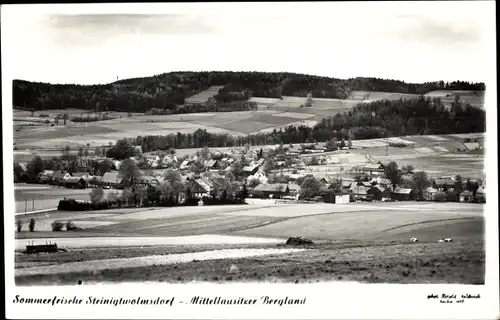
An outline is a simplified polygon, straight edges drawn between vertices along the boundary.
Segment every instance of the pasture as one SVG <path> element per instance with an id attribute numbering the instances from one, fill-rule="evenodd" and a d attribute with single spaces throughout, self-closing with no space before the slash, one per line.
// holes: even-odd
<path id="1" fill-rule="evenodd" d="M 56 255 L 28 256 L 16 254 L 16 284 L 54 284 L 73 283 L 78 278 L 86 282 L 113 281 L 159 281 L 180 282 L 196 280 L 201 281 L 249 281 L 308 282 L 322 280 L 349 280 L 365 282 L 414 283 L 484 283 L 484 235 L 483 206 L 475 204 L 449 204 L 409 202 L 405 203 L 381 203 L 336 205 L 332 204 L 300 204 L 197 207 L 123 211 L 109 210 L 91 213 L 56 212 L 51 219 L 70 220 L 85 229 L 74 232 L 52 232 L 48 231 L 22 232 L 16 235 L 16 247 L 19 251 L 26 243 L 34 240 L 39 242 L 46 238 L 55 238 L 70 251 Z M 312 239 L 318 244 L 294 251 L 279 251 L 275 245 L 289 236 L 304 236 Z M 226 270 L 231 263 L 240 266 L 240 272 L 229 278 Z M 454 238 L 452 243 L 436 243 L 443 237 Z M 419 243 L 409 242 L 410 237 L 418 237 Z M 97 266 L 107 265 L 96 271 Z"/>
<path id="2" fill-rule="evenodd" d="M 193 104 L 204 103 L 208 101 L 208 99 L 212 97 L 217 94 L 219 90 L 223 88 L 225 86 L 212 86 L 205 90 L 200 92 L 189 97 L 185 99 L 185 104 Z"/>

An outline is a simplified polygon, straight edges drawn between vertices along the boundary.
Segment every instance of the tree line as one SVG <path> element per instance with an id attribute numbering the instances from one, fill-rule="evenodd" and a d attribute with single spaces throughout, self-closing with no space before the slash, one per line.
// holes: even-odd
<path id="1" fill-rule="evenodd" d="M 218 147 L 238 147 L 246 144 L 257 145 L 322 142 L 331 140 L 334 138 L 338 140 L 358 140 L 390 137 L 407 135 L 448 134 L 485 132 L 486 120 L 486 111 L 461 102 L 455 102 L 449 107 L 445 106 L 439 99 L 421 98 L 417 99 L 403 99 L 391 101 L 377 101 L 359 105 L 346 112 L 324 119 L 313 127 L 291 125 L 283 129 L 275 130 L 269 133 L 262 133 L 245 136 L 235 136 L 218 133 L 210 133 L 205 130 L 199 129 L 191 133 L 181 133 L 159 136 L 140 136 L 130 139 L 130 143 L 142 147 L 143 152 L 162 150 L 187 148 Z"/>
<path id="2" fill-rule="evenodd" d="M 126 79 L 107 84 L 97 85 L 56 84 L 33 82 L 18 80 L 13 80 L 13 106 L 29 110 L 40 110 L 74 108 L 98 112 L 105 111 L 137 112 L 144 113 L 151 109 L 170 110 L 171 113 L 181 112 L 179 106 L 185 105 L 185 98 L 216 85 L 224 86 L 215 97 L 216 103 L 224 103 L 247 100 L 253 96 L 262 97 L 279 98 L 283 96 L 298 96 L 305 97 L 309 94 L 317 98 L 346 98 L 352 90 L 393 92 L 422 94 L 434 90 L 485 90 L 485 83 L 473 83 L 462 81 L 446 83 L 442 81 L 430 82 L 420 84 L 406 83 L 402 81 L 373 78 L 355 78 L 346 80 L 327 77 L 290 73 L 244 72 L 171 72 L 143 78 Z M 194 108 L 194 112 L 208 108 L 207 103 Z"/>

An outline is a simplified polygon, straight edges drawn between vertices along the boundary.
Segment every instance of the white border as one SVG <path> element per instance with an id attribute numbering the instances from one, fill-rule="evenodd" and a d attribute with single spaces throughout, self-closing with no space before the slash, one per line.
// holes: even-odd
<path id="1" fill-rule="evenodd" d="M 5 9 L 2 5 L 2 97 L 4 184 L 5 259 L 6 318 L 107 318 L 177 318 L 181 319 L 208 318 L 218 319 L 235 318 L 239 319 L 254 318 L 293 319 L 314 318 L 323 319 L 340 318 L 344 319 L 377 318 L 422 319 L 435 318 L 474 319 L 490 319 L 499 317 L 498 266 L 498 235 L 497 170 L 496 77 L 492 71 L 496 69 L 495 29 L 492 18 L 495 6 L 495 2 L 487 2 L 490 14 L 486 15 L 484 21 L 490 33 L 484 35 L 491 48 L 483 56 L 485 74 L 488 74 L 486 100 L 488 114 L 486 146 L 487 153 L 485 166 L 488 173 L 488 200 L 485 213 L 486 227 L 486 286 L 444 285 L 366 285 L 350 283 L 284 284 L 188 284 L 182 285 L 132 284 L 68 287 L 15 287 L 13 274 L 14 264 L 12 253 L 14 246 L 14 226 L 12 199 L 14 199 L 12 171 L 13 156 L 10 147 L 12 143 L 12 71 L 8 62 L 15 58 L 15 53 L 9 45 L 16 30 L 10 30 L 5 25 Z M 195 306 L 176 304 L 172 307 L 102 306 L 76 306 L 13 305 L 13 297 L 17 294 L 30 297 L 45 296 L 51 297 L 55 295 L 69 297 L 76 295 L 84 297 L 97 294 L 101 296 L 118 296 L 135 297 L 139 292 L 143 298 L 170 297 L 175 296 L 176 300 L 188 300 L 193 296 L 221 296 L 231 298 L 242 296 L 259 298 L 264 295 L 276 297 L 291 296 L 299 298 L 307 296 L 307 304 L 303 306 L 260 306 L 255 307 Z M 320 6 L 330 7 L 331 3 L 312 4 L 308 3 L 280 4 L 275 3 L 229 4 L 170 4 L 167 13 L 180 13 L 188 11 L 195 14 L 237 10 L 244 8 L 245 13 L 288 14 L 311 13 Z M 164 12 L 166 7 L 162 4 L 146 5 L 123 4 L 117 5 L 23 5 L 23 10 L 64 11 L 86 12 L 137 13 Z M 425 298 L 432 293 L 481 293 L 482 299 L 470 300 L 463 304 L 443 305 Z M 389 9 L 403 4 L 392 2 L 375 4 Z M 364 3 L 367 11 L 373 10 L 374 3 Z M 410 6 L 417 11 L 418 2 Z M 465 2 L 455 2 L 458 7 Z M 352 5 L 345 2 L 346 9 Z"/>

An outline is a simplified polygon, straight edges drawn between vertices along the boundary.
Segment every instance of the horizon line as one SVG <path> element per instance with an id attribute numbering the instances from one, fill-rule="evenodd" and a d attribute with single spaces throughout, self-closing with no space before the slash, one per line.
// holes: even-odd
<path id="1" fill-rule="evenodd" d="M 446 83 L 459 82 L 457 81 L 467 82 L 474 84 L 487 84 L 483 81 L 479 81 L 479 82 L 467 80 L 458 80 L 446 81 L 442 79 L 438 80 L 419 82 L 408 82 L 404 80 L 389 78 L 384 78 L 372 76 L 360 76 L 345 78 L 338 78 L 331 76 L 327 76 L 305 73 L 286 71 L 244 71 L 220 70 L 202 71 L 186 70 L 184 71 L 170 71 L 147 76 L 129 77 L 116 80 L 110 82 L 102 83 L 82 84 L 84 83 L 71 83 L 49 82 L 38 81 L 22 79 L 12 79 L 12 81 L 22 81 L 36 83 L 54 85 L 65 85 L 88 86 L 108 85 L 113 84 L 119 81 L 138 79 L 152 78 L 160 75 L 164 75 L 180 73 L 259 73 L 274 74 L 285 73 L 309 76 L 339 80 L 348 80 L 361 78 L 366 79 L 379 79 L 389 81 L 397 81 L 409 84 L 417 84 L 434 83 L 442 81 Z"/>

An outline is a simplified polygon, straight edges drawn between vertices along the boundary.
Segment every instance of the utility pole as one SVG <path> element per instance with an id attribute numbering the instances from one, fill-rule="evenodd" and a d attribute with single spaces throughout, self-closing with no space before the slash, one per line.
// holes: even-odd
<path id="1" fill-rule="evenodd" d="M 32 202 L 33 211 L 35 211 L 35 204 L 34 206 L 35 201 L 35 197 L 33 197 Z"/>

